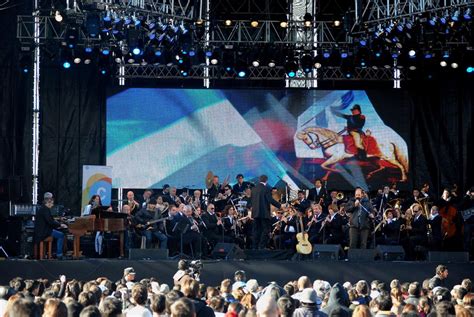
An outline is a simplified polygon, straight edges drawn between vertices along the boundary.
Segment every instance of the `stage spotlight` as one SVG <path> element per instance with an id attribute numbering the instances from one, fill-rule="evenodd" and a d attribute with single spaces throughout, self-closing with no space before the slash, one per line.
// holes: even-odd
<path id="1" fill-rule="evenodd" d="M 470 74 L 473 73 L 474 73 L 474 67 L 473 66 L 470 66 L 466 67 L 466 72 Z"/>
<path id="2" fill-rule="evenodd" d="M 335 20 L 333 23 L 335 27 L 337 27 L 341 26 L 341 21 L 339 20 Z"/>
<path id="3" fill-rule="evenodd" d="M 445 60 L 441 60 L 440 62 L 440 66 L 443 67 L 447 67 L 448 64 L 447 63 Z"/>
<path id="4" fill-rule="evenodd" d="M 105 58 L 101 58 L 98 63 L 99 73 L 103 76 L 105 76 L 109 74 L 109 64 L 107 59 Z"/>
<path id="5" fill-rule="evenodd" d="M 217 65 L 218 63 L 218 56 L 217 52 L 214 52 L 210 58 L 210 63 L 213 65 Z"/>
<path id="6" fill-rule="evenodd" d="M 436 25 L 437 17 L 435 16 L 433 17 L 429 20 L 429 24 L 432 26 L 435 26 Z"/>
<path id="7" fill-rule="evenodd" d="M 452 18 L 451 16 L 452 21 L 458 21 L 459 19 L 459 14 L 460 14 L 459 10 L 456 10 L 452 16 Z"/>
<path id="8" fill-rule="evenodd" d="M 85 52 L 88 53 L 92 53 L 93 49 L 93 47 L 91 46 L 86 46 L 84 49 Z"/>
<path id="9" fill-rule="evenodd" d="M 276 64 L 275 60 L 271 59 L 270 61 L 269 59 L 268 66 L 268 67 L 273 68 L 277 65 Z"/>
<path id="10" fill-rule="evenodd" d="M 340 55 L 342 59 L 346 59 L 348 56 L 348 52 L 346 50 L 342 50 L 340 54 Z"/>
<path id="11" fill-rule="evenodd" d="M 79 31 L 75 26 L 71 26 L 66 30 L 65 37 L 65 41 L 68 47 L 72 49 L 73 48 L 77 45 L 78 35 L 79 37 Z"/>
<path id="12" fill-rule="evenodd" d="M 71 65 L 70 61 L 64 61 L 62 64 L 63 68 L 68 69 L 72 66 Z"/>
<path id="13" fill-rule="evenodd" d="M 304 26 L 307 27 L 311 27 L 313 23 L 313 18 L 311 14 L 307 12 L 306 12 L 303 18 L 304 20 Z"/>
<path id="14" fill-rule="evenodd" d="M 194 57 L 196 54 L 196 49 L 193 47 L 191 47 L 189 51 L 189 55 L 190 57 Z"/>
<path id="15" fill-rule="evenodd" d="M 322 55 L 318 54 L 314 59 L 314 66 L 316 69 L 320 69 L 321 68 L 323 64 L 322 59 Z"/>
<path id="16" fill-rule="evenodd" d="M 224 22 L 225 26 L 231 26 L 232 24 L 232 20 L 228 19 L 227 18 Z"/>
<path id="17" fill-rule="evenodd" d="M 313 57 L 309 54 L 305 54 L 301 57 L 300 61 L 301 67 L 305 73 L 309 73 L 312 71 L 313 67 Z"/>
<path id="18" fill-rule="evenodd" d="M 159 57 L 163 54 L 162 53 L 161 47 L 156 47 L 154 51 L 154 55 L 157 57 Z"/>
<path id="19" fill-rule="evenodd" d="M 238 63 L 238 65 L 236 67 L 236 73 L 239 78 L 244 78 L 248 76 L 248 68 L 242 63 Z"/>
<path id="20" fill-rule="evenodd" d="M 106 56 L 110 54 L 110 48 L 107 46 L 103 46 L 100 50 L 103 56 L 104 55 Z"/>
<path id="21" fill-rule="evenodd" d="M 416 56 L 416 51 L 412 49 L 410 51 L 409 49 L 408 56 L 411 58 L 415 58 Z"/>
<path id="22" fill-rule="evenodd" d="M 71 66 L 73 62 L 72 59 L 72 54 L 69 50 L 63 49 L 62 49 L 60 53 L 60 62 L 63 68 L 65 69 L 69 69 Z"/>
<path id="23" fill-rule="evenodd" d="M 250 22 L 250 25 L 255 28 L 258 27 L 259 23 L 258 20 L 254 19 L 253 18 Z"/>
<path id="24" fill-rule="evenodd" d="M 451 68 L 456 69 L 460 66 L 459 65 L 457 62 L 452 62 L 451 64 Z"/>
<path id="25" fill-rule="evenodd" d="M 259 67 L 260 65 L 260 61 L 257 59 L 256 59 L 252 61 L 252 66 L 255 67 Z"/>
<path id="26" fill-rule="evenodd" d="M 331 55 L 330 51 L 326 49 L 324 50 L 323 51 L 323 58 L 324 58 L 328 59 Z"/>
<path id="27" fill-rule="evenodd" d="M 26 54 L 21 57 L 19 62 L 20 64 L 20 68 L 23 73 L 28 73 L 30 70 L 32 62 L 31 56 L 28 54 Z"/>
<path id="28" fill-rule="evenodd" d="M 425 51 L 424 54 L 424 58 L 427 59 L 431 59 L 433 57 L 433 53 L 430 51 Z"/>
<path id="29" fill-rule="evenodd" d="M 133 53 L 128 53 L 127 56 L 127 61 L 130 65 L 131 64 L 135 63 L 135 59 L 132 54 Z"/>
<path id="30" fill-rule="evenodd" d="M 463 16 L 465 20 L 471 20 L 471 10 L 469 7 L 465 12 Z"/>
<path id="31" fill-rule="evenodd" d="M 285 71 L 288 77 L 292 78 L 295 77 L 298 69 L 298 65 L 294 58 L 288 58 L 287 62 L 285 64 Z"/>
<path id="32" fill-rule="evenodd" d="M 280 21 L 280 27 L 283 28 L 287 28 L 288 26 L 288 22 L 286 18 Z"/>
<path id="33" fill-rule="evenodd" d="M 366 46 L 367 44 L 367 40 L 362 38 L 359 42 L 360 46 Z"/>
<path id="34" fill-rule="evenodd" d="M 63 17 L 61 13 L 59 12 L 61 11 L 56 10 L 55 13 L 54 17 L 57 22 L 61 22 L 63 21 Z"/>

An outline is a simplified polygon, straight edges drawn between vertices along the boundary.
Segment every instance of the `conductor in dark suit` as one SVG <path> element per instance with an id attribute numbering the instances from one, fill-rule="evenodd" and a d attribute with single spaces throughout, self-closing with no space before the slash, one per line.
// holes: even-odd
<path id="1" fill-rule="evenodd" d="M 67 226 L 59 223 L 54 220 L 51 213 L 51 209 L 54 205 L 54 201 L 52 193 L 46 192 L 44 195 L 44 199 L 43 203 L 40 208 L 36 213 L 35 218 L 34 239 L 36 243 L 38 243 L 43 240 L 51 236 L 57 240 L 57 258 L 61 260 L 63 253 L 64 233 L 55 229 L 62 228 L 67 228 Z"/>
<path id="2" fill-rule="evenodd" d="M 271 188 L 267 186 L 268 177 L 262 174 L 259 178 L 259 183 L 252 189 L 251 198 L 253 225 L 253 249 L 263 249 L 266 247 L 269 236 L 271 225 L 271 219 L 270 204 L 280 209 L 281 208 L 281 204 L 272 198 Z"/>
<path id="3" fill-rule="evenodd" d="M 322 182 L 320 179 L 316 179 L 315 182 L 315 187 L 310 189 L 308 193 L 308 199 L 322 206 L 325 204 L 325 200 L 328 198 L 328 194 L 326 189 L 322 186 Z"/>

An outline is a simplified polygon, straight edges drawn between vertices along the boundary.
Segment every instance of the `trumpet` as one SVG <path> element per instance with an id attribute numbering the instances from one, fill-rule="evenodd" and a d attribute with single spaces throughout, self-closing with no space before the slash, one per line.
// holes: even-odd
<path id="1" fill-rule="evenodd" d="M 342 192 L 338 192 L 336 195 L 336 200 L 339 200 L 337 201 L 344 199 L 344 193 Z"/>

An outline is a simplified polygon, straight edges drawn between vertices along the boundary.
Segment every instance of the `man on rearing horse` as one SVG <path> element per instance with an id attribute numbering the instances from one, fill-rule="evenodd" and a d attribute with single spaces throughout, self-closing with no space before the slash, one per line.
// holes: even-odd
<path id="1" fill-rule="evenodd" d="M 347 120 L 347 130 L 354 140 L 354 144 L 357 149 L 357 155 L 358 159 L 363 160 L 367 159 L 367 154 L 362 141 L 362 137 L 364 133 L 362 129 L 365 124 L 365 116 L 361 114 L 361 109 L 360 105 L 356 104 L 351 108 L 352 115 L 346 115 L 339 112 L 333 110 L 334 115 L 341 117 Z"/>

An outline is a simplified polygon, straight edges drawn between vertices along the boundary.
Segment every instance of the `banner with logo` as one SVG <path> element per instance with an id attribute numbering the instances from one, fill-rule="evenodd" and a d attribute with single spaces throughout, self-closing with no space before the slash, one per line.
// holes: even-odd
<path id="1" fill-rule="evenodd" d="M 111 205 L 112 185 L 112 167 L 108 166 L 84 165 L 83 168 L 82 196 L 81 211 L 87 205 L 89 201 L 92 196 L 97 194 L 101 197 L 102 205 L 107 206 Z"/>

